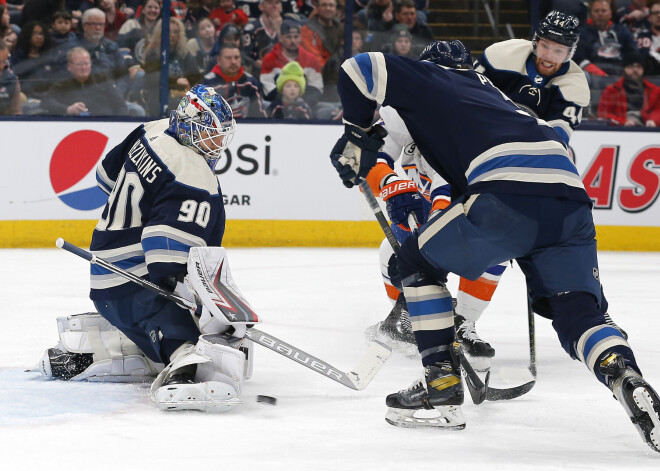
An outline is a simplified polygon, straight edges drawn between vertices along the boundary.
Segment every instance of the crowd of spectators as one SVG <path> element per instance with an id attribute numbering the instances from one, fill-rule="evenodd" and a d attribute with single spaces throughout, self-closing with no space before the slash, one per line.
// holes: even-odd
<path id="1" fill-rule="evenodd" d="M 584 71 L 591 89 L 591 103 L 589 109 L 583 111 L 585 117 L 612 125 L 657 127 L 660 123 L 657 118 L 660 113 L 660 20 L 660 0 L 592 0 L 588 2 L 573 0 L 552 0 L 551 7 L 577 16 L 580 20 L 580 39 L 573 59 Z"/>
<path id="2" fill-rule="evenodd" d="M 340 67 L 344 59 L 345 14 L 344 1 L 332 0 L 172 0 L 169 33 L 168 92 L 170 109 L 191 85 L 202 82 L 216 88 L 230 103 L 237 118 L 251 117 L 289 119 L 339 119 L 342 113 L 335 87 Z M 160 96 L 162 13 L 161 0 L 0 0 L 0 57 L 2 65 L 0 96 L 0 114 L 103 116 L 127 115 L 152 117 L 162 115 Z M 427 0 L 354 0 L 352 53 L 381 50 L 414 58 L 433 37 L 426 21 Z"/>
<path id="3" fill-rule="evenodd" d="M 336 120 L 342 116 L 336 89 L 337 76 L 344 57 L 345 0 L 171 0 L 169 32 L 168 104 L 171 108 L 191 85 L 202 82 L 216 88 L 230 103 L 237 118 L 319 119 Z M 0 115 L 126 115 L 155 117 L 163 114 L 160 98 L 162 15 L 161 0 L 0 0 Z M 547 5 L 579 16 L 581 23 L 580 40 L 573 59 L 585 72 L 592 90 L 592 103 L 584 116 L 616 125 L 655 126 L 660 89 L 655 85 L 660 81 L 660 0 L 546 0 Z M 352 0 L 354 8 L 351 54 L 379 50 L 415 59 L 434 35 L 427 23 L 428 0 Z"/>

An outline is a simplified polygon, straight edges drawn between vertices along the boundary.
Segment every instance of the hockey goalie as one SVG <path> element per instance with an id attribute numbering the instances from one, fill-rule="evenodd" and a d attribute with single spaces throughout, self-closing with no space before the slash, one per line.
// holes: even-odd
<path id="1" fill-rule="evenodd" d="M 90 252 L 134 275 L 174 292 L 197 307 L 193 316 L 183 307 L 97 264 L 91 264 L 90 295 L 98 313 L 58 319 L 60 341 L 57 347 L 49 350 L 37 367 L 42 373 L 55 378 L 78 380 L 140 381 L 155 377 L 151 397 L 164 410 L 194 409 L 206 411 L 222 411 L 239 402 L 241 384 L 250 374 L 249 342 L 244 339 L 247 325 L 258 321 L 232 281 L 222 244 L 226 218 L 220 186 L 213 169 L 234 135 L 235 123 L 230 106 L 213 88 L 197 84 L 187 92 L 169 118 L 141 124 L 104 156 L 97 168 L 97 183 L 108 195 L 108 200 L 93 233 Z"/>
<path id="2" fill-rule="evenodd" d="M 190 312 L 200 334 L 196 342 L 186 341 L 171 354 L 169 363 L 164 367 L 160 356 L 147 355 L 150 349 L 142 349 L 125 334 L 98 313 L 78 314 L 57 319 L 59 341 L 56 347 L 49 348 L 36 366 L 30 370 L 54 379 L 77 381 L 116 382 L 153 382 L 150 396 L 160 410 L 198 410 L 208 412 L 222 412 L 240 403 L 241 383 L 251 377 L 253 356 L 252 343 L 244 337 L 246 326 L 260 322 L 234 283 L 227 261 L 226 252 L 222 247 L 190 248 L 187 274 L 176 286 L 174 292 L 198 307 Z"/>

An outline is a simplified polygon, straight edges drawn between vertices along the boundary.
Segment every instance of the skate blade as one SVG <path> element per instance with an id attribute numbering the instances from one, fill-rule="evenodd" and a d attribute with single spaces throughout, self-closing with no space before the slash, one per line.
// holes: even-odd
<path id="1" fill-rule="evenodd" d="M 637 417 L 633 422 L 644 440 L 648 445 L 656 451 L 660 453 L 660 417 L 658 417 L 658 412 L 654 406 L 654 402 L 652 396 L 645 387 L 639 386 L 633 392 L 632 397 L 638 410 L 644 414 L 635 414 Z M 640 422 L 646 422 L 647 425 L 653 427 L 649 430 L 644 430 Z"/>
<path id="2" fill-rule="evenodd" d="M 194 410 L 209 413 L 221 413 L 226 412 L 238 405 L 243 404 L 243 401 L 237 398 L 227 399 L 229 400 L 215 401 L 175 401 L 164 403 L 157 403 L 157 409 L 165 411 L 185 411 Z"/>
<path id="3" fill-rule="evenodd" d="M 389 408 L 385 418 L 386 422 L 394 426 L 405 428 L 433 428 L 451 430 L 462 430 L 467 426 L 463 415 L 460 406 L 440 406 L 433 409 L 435 410 L 415 409 L 403 409 Z M 435 416 L 424 416 L 432 414 Z"/>
<path id="4" fill-rule="evenodd" d="M 158 409 L 166 411 L 195 410 L 211 413 L 218 413 L 225 412 L 237 405 L 242 404 L 242 402 L 232 387 L 224 383 L 216 382 L 207 382 L 203 383 L 183 384 L 177 384 L 160 387 L 156 392 L 154 400 Z"/>

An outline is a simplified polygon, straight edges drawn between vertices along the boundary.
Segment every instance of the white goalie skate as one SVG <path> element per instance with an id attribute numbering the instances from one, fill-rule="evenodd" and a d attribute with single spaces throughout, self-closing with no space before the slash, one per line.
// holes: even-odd
<path id="1" fill-rule="evenodd" d="M 151 398 L 159 409 L 167 411 L 194 410 L 213 413 L 224 412 L 242 403 L 240 396 L 242 382 L 250 377 L 251 363 L 245 357 L 251 358 L 248 340 L 233 338 L 221 334 L 215 335 L 201 335 L 196 345 L 185 344 L 172 355 L 172 361 L 163 371 L 154 382 L 151 389 Z"/>

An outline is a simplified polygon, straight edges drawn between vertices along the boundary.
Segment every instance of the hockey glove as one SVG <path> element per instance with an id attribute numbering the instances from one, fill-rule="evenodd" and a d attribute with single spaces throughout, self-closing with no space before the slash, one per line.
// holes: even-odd
<path id="1" fill-rule="evenodd" d="M 424 221 L 424 209 L 421 196 L 418 192 L 417 185 L 411 180 L 404 180 L 397 177 L 392 180 L 381 189 L 380 196 L 386 204 L 386 210 L 391 221 L 406 231 L 410 231 L 407 219 L 410 213 L 414 213 L 420 223 Z"/>
<path id="2" fill-rule="evenodd" d="M 350 188 L 359 183 L 360 179 L 366 177 L 370 169 L 376 164 L 378 152 L 384 144 L 384 138 L 388 132 L 381 126 L 374 126 L 367 130 L 358 127 L 350 124 L 346 124 L 344 134 L 337 142 L 333 148 L 330 156 L 332 164 L 337 171 L 344 185 L 348 188 Z"/>

